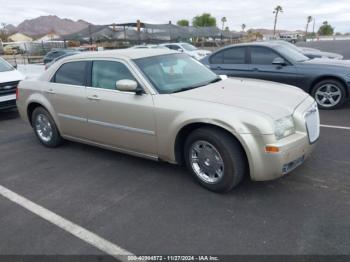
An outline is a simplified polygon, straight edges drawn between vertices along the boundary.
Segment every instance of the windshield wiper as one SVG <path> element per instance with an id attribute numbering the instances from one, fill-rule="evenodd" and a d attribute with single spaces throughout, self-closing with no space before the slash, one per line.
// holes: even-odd
<path id="1" fill-rule="evenodd" d="M 203 86 L 205 86 L 201 84 L 201 85 L 192 86 L 188 87 L 181 88 L 170 93 L 177 93 L 190 90 L 193 89 Z"/>
<path id="2" fill-rule="evenodd" d="M 207 82 L 195 85 L 194 85 L 187 87 L 181 88 L 170 93 L 176 93 L 186 91 L 197 88 L 208 85 L 209 84 L 221 81 L 222 79 L 219 77 L 217 77 L 212 80 Z"/>
<path id="3" fill-rule="evenodd" d="M 208 82 L 208 84 L 214 83 L 218 82 L 222 80 L 221 77 L 217 76 L 219 77 L 214 78 L 212 81 Z"/>

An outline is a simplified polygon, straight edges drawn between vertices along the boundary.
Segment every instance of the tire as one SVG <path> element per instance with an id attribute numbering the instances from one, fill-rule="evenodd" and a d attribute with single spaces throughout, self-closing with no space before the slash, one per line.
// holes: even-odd
<path id="1" fill-rule="evenodd" d="M 326 109 L 330 110 L 340 108 L 344 103 L 346 99 L 346 94 L 344 86 L 342 83 L 336 80 L 332 79 L 327 79 L 317 83 L 314 87 L 312 91 L 312 95 L 315 99 L 320 109 Z"/>
<path id="2" fill-rule="evenodd" d="M 61 136 L 53 119 L 47 110 L 42 107 L 38 107 L 34 109 L 32 116 L 32 124 L 34 132 L 36 136 L 41 143 L 47 147 L 56 147 L 62 144 L 63 140 Z"/>
<path id="3" fill-rule="evenodd" d="M 221 193 L 230 191 L 232 189 L 240 183 L 247 169 L 246 159 L 244 151 L 238 141 L 237 141 L 224 131 L 216 128 L 207 127 L 195 130 L 189 135 L 185 143 L 184 150 L 184 154 L 187 167 L 199 184 L 212 191 Z"/>

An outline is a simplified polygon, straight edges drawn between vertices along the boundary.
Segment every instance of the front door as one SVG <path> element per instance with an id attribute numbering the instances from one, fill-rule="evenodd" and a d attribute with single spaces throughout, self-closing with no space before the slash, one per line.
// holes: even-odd
<path id="1" fill-rule="evenodd" d="M 277 58 L 283 59 L 280 55 L 271 49 L 266 47 L 249 47 L 250 60 L 249 71 L 249 77 L 253 78 L 266 80 L 283 83 L 296 86 L 300 86 L 304 78 L 302 75 L 298 74 L 296 67 L 287 61 L 285 65 L 277 65 L 272 62 Z"/>
<path id="2" fill-rule="evenodd" d="M 128 79 L 137 81 L 127 64 L 121 61 L 94 60 L 92 63 L 90 87 L 86 88 L 86 97 L 88 104 L 87 108 L 89 139 L 100 144 L 107 145 L 134 152 L 154 156 L 157 154 L 156 136 L 156 127 L 153 100 L 152 95 L 148 94 L 137 95 L 130 92 L 124 92 L 116 90 L 116 81 Z"/>

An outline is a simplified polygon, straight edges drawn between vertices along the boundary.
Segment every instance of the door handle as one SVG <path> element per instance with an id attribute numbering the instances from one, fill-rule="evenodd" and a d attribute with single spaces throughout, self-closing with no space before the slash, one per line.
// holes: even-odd
<path id="1" fill-rule="evenodd" d="M 101 99 L 97 96 L 99 95 L 91 95 L 93 96 L 88 96 L 88 97 L 89 100 L 93 100 L 96 101 Z"/>
<path id="2" fill-rule="evenodd" d="M 51 94 L 55 94 L 54 90 L 50 88 L 50 89 L 45 90 L 46 93 Z"/>
<path id="3" fill-rule="evenodd" d="M 259 71 L 259 69 L 257 68 L 253 68 L 252 71 Z"/>

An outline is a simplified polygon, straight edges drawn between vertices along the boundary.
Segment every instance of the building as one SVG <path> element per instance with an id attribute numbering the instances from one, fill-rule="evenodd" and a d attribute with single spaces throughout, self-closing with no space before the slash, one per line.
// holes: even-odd
<path id="1" fill-rule="evenodd" d="M 18 32 L 13 34 L 8 37 L 8 41 L 15 42 L 30 42 L 34 40 L 31 37 L 26 35 L 22 33 L 21 33 Z"/>
<path id="2" fill-rule="evenodd" d="M 50 32 L 44 35 L 38 36 L 36 37 L 36 41 L 41 41 L 39 42 L 45 41 L 43 42 L 48 41 L 52 41 L 57 40 L 61 38 L 61 36 L 52 31 L 53 32 Z"/>

